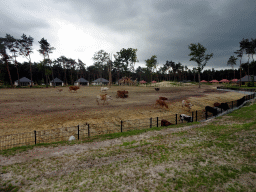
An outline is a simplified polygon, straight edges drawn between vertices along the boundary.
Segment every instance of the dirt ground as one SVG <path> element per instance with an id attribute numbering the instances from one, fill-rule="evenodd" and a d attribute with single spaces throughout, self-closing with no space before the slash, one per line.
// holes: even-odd
<path id="1" fill-rule="evenodd" d="M 0 136 L 28 132 L 44 130 L 81 125 L 81 130 L 86 123 L 92 125 L 94 124 L 100 127 L 115 127 L 120 125 L 120 120 L 127 120 L 170 116 L 174 114 L 189 114 L 191 113 L 181 107 L 181 100 L 186 99 L 190 101 L 194 105 L 191 111 L 202 110 L 207 105 L 213 105 L 214 102 L 227 102 L 239 99 L 245 95 L 232 92 L 217 91 L 216 86 L 202 85 L 201 89 L 195 86 L 175 87 L 161 87 L 158 92 L 152 87 L 120 86 L 112 86 L 106 93 L 112 96 L 113 100 L 110 100 L 108 105 L 100 103 L 98 106 L 95 97 L 100 94 L 100 87 L 97 86 L 93 87 L 81 86 L 77 93 L 69 92 L 67 87 L 52 88 L 24 89 L 0 89 Z M 169 109 L 163 109 L 159 106 L 154 108 L 155 101 L 160 96 L 167 97 Z M 124 99 L 116 98 L 116 94 L 117 90 L 127 90 L 129 97 Z M 60 93 L 58 89 L 64 89 Z"/>

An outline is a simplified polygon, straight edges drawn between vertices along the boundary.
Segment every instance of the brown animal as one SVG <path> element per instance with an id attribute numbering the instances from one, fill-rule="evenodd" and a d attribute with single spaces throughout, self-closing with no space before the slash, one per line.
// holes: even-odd
<path id="1" fill-rule="evenodd" d="M 182 100 L 182 108 L 185 107 L 186 107 L 190 110 L 191 109 L 193 105 L 189 102 L 186 100 Z"/>
<path id="2" fill-rule="evenodd" d="M 157 105 L 161 105 L 159 106 L 164 107 L 164 105 L 167 109 L 168 107 L 168 106 L 165 102 L 165 101 L 158 99 L 160 100 L 156 100 L 155 107 Z"/>
<path id="3" fill-rule="evenodd" d="M 155 88 L 156 91 L 159 91 L 161 89 L 159 88 Z"/>
<path id="4" fill-rule="evenodd" d="M 165 97 L 159 97 L 159 100 L 169 100 Z"/>
<path id="5" fill-rule="evenodd" d="M 77 92 L 78 91 L 76 90 L 80 88 L 77 86 L 70 86 L 69 89 L 70 93 L 73 89 L 75 91 L 73 92 Z"/>
<path id="6" fill-rule="evenodd" d="M 166 120 L 162 119 L 161 122 L 161 126 L 166 126 L 173 125 L 173 124 Z"/>
<path id="7" fill-rule="evenodd" d="M 126 90 L 122 91 L 117 91 L 116 99 L 117 98 L 127 98 L 128 97 L 127 93 L 128 95 L 128 91 L 124 91 Z"/>
<path id="8" fill-rule="evenodd" d="M 105 101 L 103 102 L 103 106 L 106 101 L 108 105 L 108 101 L 113 99 L 110 97 L 112 96 L 105 94 L 103 95 L 97 95 L 96 102 L 97 100 L 98 106 L 99 104 L 99 100 Z"/>
<path id="9" fill-rule="evenodd" d="M 217 102 L 215 104 L 214 102 L 214 107 L 219 107 L 221 104 Z"/>

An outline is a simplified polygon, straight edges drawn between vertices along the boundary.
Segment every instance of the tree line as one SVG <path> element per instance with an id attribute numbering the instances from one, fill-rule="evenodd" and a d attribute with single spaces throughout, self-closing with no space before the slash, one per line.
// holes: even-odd
<path id="1" fill-rule="evenodd" d="M 34 82 L 40 84 L 44 83 L 48 87 L 49 82 L 56 77 L 62 80 L 66 84 L 73 84 L 78 78 L 84 78 L 90 82 L 98 78 L 102 78 L 109 79 L 109 85 L 117 81 L 124 76 L 130 77 L 133 79 L 144 80 L 148 82 L 154 81 L 181 81 L 188 80 L 200 82 L 201 78 L 207 81 L 215 79 L 219 80 L 224 78 L 231 79 L 236 78 L 238 79 L 245 75 L 254 74 L 256 70 L 256 63 L 254 59 L 256 39 L 243 39 L 240 43 L 240 49 L 234 52 L 237 57 L 231 55 L 226 65 L 230 65 L 232 69 L 220 70 L 218 71 L 213 68 L 210 70 L 203 70 L 210 58 L 213 58 L 213 53 L 205 55 L 206 48 L 199 44 L 191 44 L 187 47 L 191 50 L 190 57 L 190 61 L 194 61 L 198 64 L 192 70 L 179 62 L 167 61 L 162 67 L 158 68 L 157 56 L 155 55 L 145 61 L 146 67 L 138 67 L 135 71 L 135 65 L 138 61 L 137 56 L 137 49 L 132 48 L 122 49 L 114 55 L 114 62 L 110 54 L 101 49 L 93 55 L 93 65 L 86 67 L 86 64 L 79 59 L 77 60 L 63 56 L 56 59 L 51 59 L 50 55 L 55 50 L 46 39 L 42 38 L 39 42 L 41 48 L 37 51 L 43 56 L 43 60 L 39 62 L 32 62 L 31 57 L 33 42 L 34 39 L 23 34 L 20 39 L 16 39 L 7 33 L 5 38 L 0 38 L 0 53 L 1 57 L 0 64 L 0 81 L 13 87 L 13 80 L 19 80 L 22 76 L 29 77 Z M 16 60 L 18 56 L 26 57 L 27 61 L 21 63 Z M 241 63 L 242 58 L 246 53 L 248 57 L 248 62 Z M 240 63 L 239 69 L 234 70 L 234 66 L 240 57 Z"/>

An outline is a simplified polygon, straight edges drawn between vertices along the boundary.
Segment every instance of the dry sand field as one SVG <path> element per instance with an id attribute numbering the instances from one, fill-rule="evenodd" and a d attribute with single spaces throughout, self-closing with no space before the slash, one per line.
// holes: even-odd
<path id="1" fill-rule="evenodd" d="M 112 96 L 113 100 L 110 100 L 108 105 L 97 104 L 95 96 L 101 94 L 99 86 L 90 87 L 81 86 L 77 93 L 69 92 L 67 87 L 52 88 L 14 89 L 0 89 L 0 136 L 28 132 L 47 130 L 64 127 L 68 127 L 81 125 L 81 130 L 86 123 L 91 125 L 95 124 L 103 130 L 109 127 L 115 128 L 120 126 L 120 120 L 128 120 L 172 116 L 183 113 L 190 115 L 191 113 L 181 107 L 181 100 L 186 99 L 190 101 L 194 105 L 191 111 L 202 110 L 207 105 L 212 106 L 214 102 L 227 102 L 239 99 L 245 95 L 232 92 L 217 91 L 215 86 L 203 85 L 199 90 L 198 86 L 175 87 L 161 87 L 158 92 L 152 87 L 122 86 L 112 86 L 106 93 Z M 169 109 L 164 109 L 159 106 L 154 108 L 155 101 L 160 96 L 167 97 Z M 124 99 L 116 98 L 116 94 L 117 90 L 127 90 L 129 97 Z M 64 89 L 59 93 L 58 89 Z M 132 122 L 129 124 L 132 126 Z"/>

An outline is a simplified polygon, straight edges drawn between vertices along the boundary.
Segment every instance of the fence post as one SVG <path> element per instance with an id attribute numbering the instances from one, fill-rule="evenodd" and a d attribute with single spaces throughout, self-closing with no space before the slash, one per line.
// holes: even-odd
<path id="1" fill-rule="evenodd" d="M 158 126 L 158 116 L 157 118 L 157 128 Z"/>
<path id="2" fill-rule="evenodd" d="M 177 113 L 176 115 L 176 126 L 177 124 Z"/>
<path id="3" fill-rule="evenodd" d="M 90 133 L 89 124 L 88 125 L 88 137 L 90 137 Z"/>
<path id="4" fill-rule="evenodd" d="M 121 121 L 121 133 L 122 131 L 122 119 Z"/>
<path id="5" fill-rule="evenodd" d="M 152 128 L 152 116 L 150 119 L 150 128 Z"/>
<path id="6" fill-rule="evenodd" d="M 36 130 L 34 130 L 35 138 L 35 146 L 36 144 Z"/>
<path id="7" fill-rule="evenodd" d="M 196 112 L 196 123 L 197 121 L 197 110 Z"/>
<path id="8" fill-rule="evenodd" d="M 194 116 L 192 111 L 192 122 L 194 122 Z"/>
<path id="9" fill-rule="evenodd" d="M 78 126 L 78 141 L 79 139 L 79 124 Z"/>

